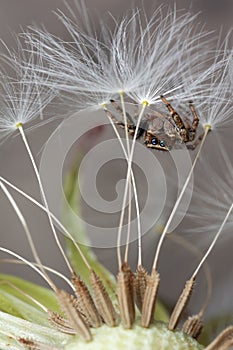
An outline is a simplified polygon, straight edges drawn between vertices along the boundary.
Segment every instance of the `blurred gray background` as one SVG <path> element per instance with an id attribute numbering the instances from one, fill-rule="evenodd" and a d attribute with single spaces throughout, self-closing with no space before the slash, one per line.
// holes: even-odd
<path id="1" fill-rule="evenodd" d="M 57 0 L 0 0 L 0 37 L 9 47 L 15 44 L 11 32 L 22 32 L 22 28 L 34 23 L 44 24 L 48 31 L 65 39 L 66 35 L 63 26 L 52 12 L 58 8 L 65 11 L 66 7 L 63 1 Z M 1 174 L 34 197 L 40 198 L 38 188 L 28 159 L 21 141 L 18 136 L 9 138 L 0 148 L 0 160 Z M 160 296 L 172 304 L 182 288 L 184 279 L 192 269 L 196 258 L 190 260 L 190 252 L 180 248 L 177 244 L 166 242 L 164 248 L 164 252 L 161 258 L 160 269 L 162 277 Z M 62 257 L 56 248 L 50 233 L 46 216 L 35 207 L 19 196 L 12 192 L 26 216 L 41 258 L 44 263 L 67 274 Z M 215 287 L 211 304 L 218 308 L 224 308 L 233 307 L 232 298 L 232 274 L 231 267 L 233 262 L 231 252 L 226 253 L 226 247 L 222 244 L 212 255 L 209 260 L 212 269 L 213 279 Z M 228 29 L 232 24 L 233 4 L 231 0 L 214 1 L 209 0 L 179 1 L 175 1 L 178 8 L 187 9 L 194 13 L 202 12 L 201 16 L 205 20 L 207 29 L 214 29 L 219 32 L 221 26 Z M 0 211 L 1 215 L 0 222 L 0 232 L 1 246 L 10 248 L 25 257 L 32 258 L 20 224 L 9 203 L 1 193 L 0 198 Z M 170 1 L 134 1 L 132 6 L 130 1 L 120 0 L 87 0 L 86 4 L 90 12 L 98 10 L 101 14 L 109 11 L 115 16 L 121 15 L 130 7 L 139 6 L 143 5 L 149 13 L 161 3 L 175 3 Z M 54 122 L 31 132 L 28 137 L 37 162 L 39 165 L 41 152 L 43 146 L 57 122 Z M 38 277 L 26 268 L 9 264 L 1 264 L 1 271 L 26 277 L 33 281 L 38 281 Z M 116 268 L 116 259 L 115 252 L 111 249 L 100 249 L 95 252 L 105 264 L 115 272 Z M 144 254 L 147 258 L 146 263 L 149 269 L 154 250 L 153 244 L 146 243 L 146 250 Z M 200 294 L 193 297 L 197 304 L 197 299 L 203 300 L 205 294 L 199 287 Z M 216 286 L 220 285 L 225 287 L 219 292 Z M 149 242 L 157 240 L 152 236 L 148 238 Z M 174 290 L 173 296 L 170 295 L 170 290 Z M 228 147 L 232 149 L 232 143 L 229 143 Z M 185 273 L 181 270 L 185 264 Z M 229 278 L 223 275 L 229 272 Z M 73 4 L 70 0 L 66 3 Z M 193 305 L 194 310 L 199 311 Z M 232 135 L 228 136 L 230 141 Z M 136 260 L 132 256 L 132 261 Z"/>

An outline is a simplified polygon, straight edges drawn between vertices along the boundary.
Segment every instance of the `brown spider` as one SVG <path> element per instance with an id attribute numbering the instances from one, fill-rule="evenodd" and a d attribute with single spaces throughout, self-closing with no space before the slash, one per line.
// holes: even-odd
<path id="1" fill-rule="evenodd" d="M 193 117 L 192 124 L 188 118 L 184 118 L 184 121 L 164 96 L 161 96 L 161 100 L 166 106 L 170 113 L 170 116 L 164 116 L 161 112 L 155 111 L 151 114 L 146 114 L 144 118 L 140 123 L 136 138 L 137 140 L 144 135 L 144 143 L 148 148 L 160 150 L 164 151 L 168 151 L 174 148 L 178 144 L 191 143 L 187 144 L 187 148 L 194 150 L 202 139 L 203 135 L 200 135 L 195 141 L 197 126 L 198 128 L 199 120 L 195 107 L 191 101 L 189 103 L 189 107 Z M 127 130 L 131 137 L 134 137 L 136 127 L 134 120 L 128 112 L 126 112 L 127 122 Z M 120 126 L 121 128 L 125 128 L 125 124 L 117 119 L 109 110 L 105 109 L 105 111 L 115 124 Z M 123 110 L 115 100 L 110 100 L 111 104 L 119 114 L 123 115 Z M 135 118 L 138 114 L 138 111 L 135 112 Z"/>

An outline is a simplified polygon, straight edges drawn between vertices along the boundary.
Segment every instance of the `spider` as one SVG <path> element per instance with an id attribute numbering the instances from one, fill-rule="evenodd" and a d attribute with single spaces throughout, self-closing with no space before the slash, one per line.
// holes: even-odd
<path id="1" fill-rule="evenodd" d="M 194 150 L 200 142 L 204 134 L 200 135 L 195 141 L 196 135 L 196 131 L 199 123 L 199 119 L 195 108 L 192 102 L 189 102 L 189 106 L 193 119 L 192 124 L 188 118 L 184 118 L 184 121 L 164 96 L 161 96 L 161 100 L 166 106 L 170 113 L 170 116 L 164 116 L 161 112 L 155 111 L 151 114 L 147 113 L 141 122 L 137 134 L 136 139 L 141 138 L 144 134 L 144 143 L 147 148 L 155 149 L 165 151 L 169 151 L 179 144 L 190 143 L 186 145 L 188 149 Z M 126 111 L 127 123 L 127 130 L 130 136 L 134 137 L 136 127 L 134 120 L 130 114 Z M 125 128 L 125 124 L 117 119 L 109 110 L 104 109 L 108 116 L 112 119 L 114 123 L 122 128 Z M 118 113 L 123 116 L 123 110 L 115 100 L 110 100 L 111 104 Z M 136 110 L 135 117 L 139 114 Z"/>

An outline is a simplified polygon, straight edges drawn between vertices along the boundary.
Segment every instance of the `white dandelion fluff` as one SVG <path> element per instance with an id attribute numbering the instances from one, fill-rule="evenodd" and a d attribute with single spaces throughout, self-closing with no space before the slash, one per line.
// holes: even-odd
<path id="1" fill-rule="evenodd" d="M 205 99 L 199 101 L 199 103 L 196 103 L 197 109 L 200 117 L 200 121 L 203 126 L 210 125 L 212 130 L 216 128 L 229 126 L 233 121 L 232 117 L 233 109 L 233 105 L 232 100 L 229 95 L 230 87 L 225 74 L 227 74 L 223 71 L 214 78 L 210 86 L 209 91 L 209 97 Z"/>
<path id="2" fill-rule="evenodd" d="M 42 63 L 39 58 L 35 56 L 31 53 L 27 58 L 28 60 L 25 59 L 25 53 L 20 46 L 18 53 L 8 51 L 7 54 L 1 54 L 0 58 L 13 72 L 11 77 L 3 68 L 0 73 L 0 138 L 4 140 L 8 136 L 17 129 L 20 124 L 24 125 L 38 118 L 39 123 L 43 123 L 47 122 L 47 118 L 43 120 L 43 112 L 46 106 L 52 101 L 55 96 L 54 90 L 40 83 L 40 79 L 42 79 L 42 75 L 35 72 L 30 69 L 31 65 L 35 63 L 35 59 L 37 64 Z M 43 80 L 46 79 L 44 76 Z"/>
<path id="3" fill-rule="evenodd" d="M 67 42 L 62 41 L 43 30 L 31 28 L 32 33 L 26 33 L 26 40 L 37 49 L 39 53 L 48 65 L 47 69 L 43 67 L 41 72 L 49 74 L 49 79 L 44 83 L 54 85 L 60 90 L 74 94 L 87 93 L 87 97 L 92 93 L 96 94 L 114 95 L 124 92 L 139 103 L 145 100 L 152 103 L 159 99 L 160 94 L 171 94 L 180 88 L 180 73 L 189 65 L 198 65 L 199 56 L 195 55 L 196 51 L 201 52 L 205 55 L 207 42 L 211 41 L 207 34 L 202 28 L 196 34 L 196 17 L 189 14 L 180 14 L 175 9 L 168 9 L 164 16 L 164 8 L 159 8 L 149 19 L 143 11 L 135 10 L 120 21 L 114 20 L 115 27 L 112 31 L 103 23 L 99 36 L 95 31 L 91 33 L 90 25 L 85 33 L 78 25 L 77 18 L 72 20 L 59 12 L 59 17 L 71 37 L 71 41 Z M 189 56 L 189 61 L 183 59 Z M 37 71 L 39 67 L 34 67 Z"/>
<path id="4" fill-rule="evenodd" d="M 208 52 L 204 60 L 201 57 L 199 52 L 198 54 L 201 62 L 198 67 L 194 67 L 191 65 L 181 73 L 184 94 L 181 94 L 181 99 L 192 100 L 197 110 L 200 121 L 203 127 L 209 125 L 212 130 L 219 127 L 228 127 L 232 122 L 233 105 L 231 95 L 230 75 L 231 53 L 229 49 L 229 37 L 230 33 L 229 32 L 221 46 L 217 41 L 217 48 L 213 51 Z M 180 101 L 179 92 L 176 97 L 178 101 Z"/>

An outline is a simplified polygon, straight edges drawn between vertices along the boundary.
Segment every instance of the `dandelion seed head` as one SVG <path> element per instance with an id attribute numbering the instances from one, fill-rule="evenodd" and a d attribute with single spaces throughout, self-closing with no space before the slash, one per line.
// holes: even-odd
<path id="1" fill-rule="evenodd" d="M 90 25 L 84 32 L 78 24 L 79 22 L 73 13 L 72 20 L 62 13 L 57 14 L 71 37 L 71 41 L 66 43 L 43 30 L 36 28 L 31 28 L 32 33 L 26 33 L 26 39 L 48 65 L 39 71 L 43 74 L 48 74 L 49 78 L 44 84 L 54 86 L 61 91 L 74 95 L 86 94 L 86 103 L 90 94 L 99 94 L 114 95 L 124 93 L 136 102 L 141 104 L 145 99 L 151 104 L 158 102 L 161 94 L 172 96 L 176 92 L 181 90 L 180 75 L 188 66 L 198 64 L 199 56 L 195 55 L 197 51 L 204 54 L 206 43 L 211 41 L 204 29 L 195 34 L 195 21 L 197 16 L 179 13 L 174 9 L 159 7 L 149 19 L 143 10 L 134 10 L 120 20 L 113 19 L 114 28 L 111 30 L 106 24 L 102 23 L 100 33 L 90 29 Z M 31 67 L 38 72 L 38 66 Z M 184 60 L 188 56 L 190 61 Z"/>
<path id="2" fill-rule="evenodd" d="M 230 69 L 231 55 L 228 48 L 228 34 L 221 45 L 217 42 L 214 44 L 218 47 L 213 50 L 207 49 L 203 57 L 200 57 L 198 52 L 200 63 L 195 66 L 191 65 L 181 72 L 181 83 L 184 93 L 181 92 L 181 96 L 179 96 L 180 92 L 175 96 L 179 101 L 188 99 L 192 100 L 197 110 L 200 119 L 200 123 L 205 128 L 209 126 L 213 130 L 217 128 L 226 127 L 232 124 L 232 119 L 233 105 L 230 93 L 231 89 L 229 75 L 230 77 Z"/>
<path id="3" fill-rule="evenodd" d="M 41 75 L 38 75 L 29 68 L 33 61 L 35 64 L 35 55 L 29 54 L 27 62 L 25 59 L 25 53 L 19 44 L 18 52 L 10 51 L 8 50 L 7 54 L 1 54 L 0 59 L 5 63 L 14 71 L 11 77 L 6 71 L 2 70 L 0 80 L 0 138 L 4 139 L 21 125 L 24 125 L 36 119 L 40 122 L 43 120 L 43 112 L 47 105 L 52 101 L 55 96 L 54 90 L 45 86 L 40 83 Z M 38 58 L 37 58 L 37 64 L 42 61 Z"/>
<path id="4" fill-rule="evenodd" d="M 40 92 L 36 82 L 31 82 L 15 81 L 15 82 L 7 80 L 9 81 L 4 80 L 1 84 L 0 88 L 1 90 L 0 94 L 1 98 L 0 121 L 0 134 L 3 138 L 19 127 L 19 125 L 24 125 L 36 119 L 36 118 L 40 119 L 43 110 L 51 100 L 55 96 L 48 92 Z"/>
<path id="5" fill-rule="evenodd" d="M 222 71 L 218 72 L 213 78 L 210 84 L 206 89 L 205 96 L 202 98 L 194 100 L 197 109 L 200 117 L 200 122 L 204 127 L 210 125 L 212 130 L 216 128 L 220 128 L 229 126 L 232 122 L 233 103 L 230 97 L 230 86 L 227 80 L 226 73 L 225 69 L 222 68 Z"/>

